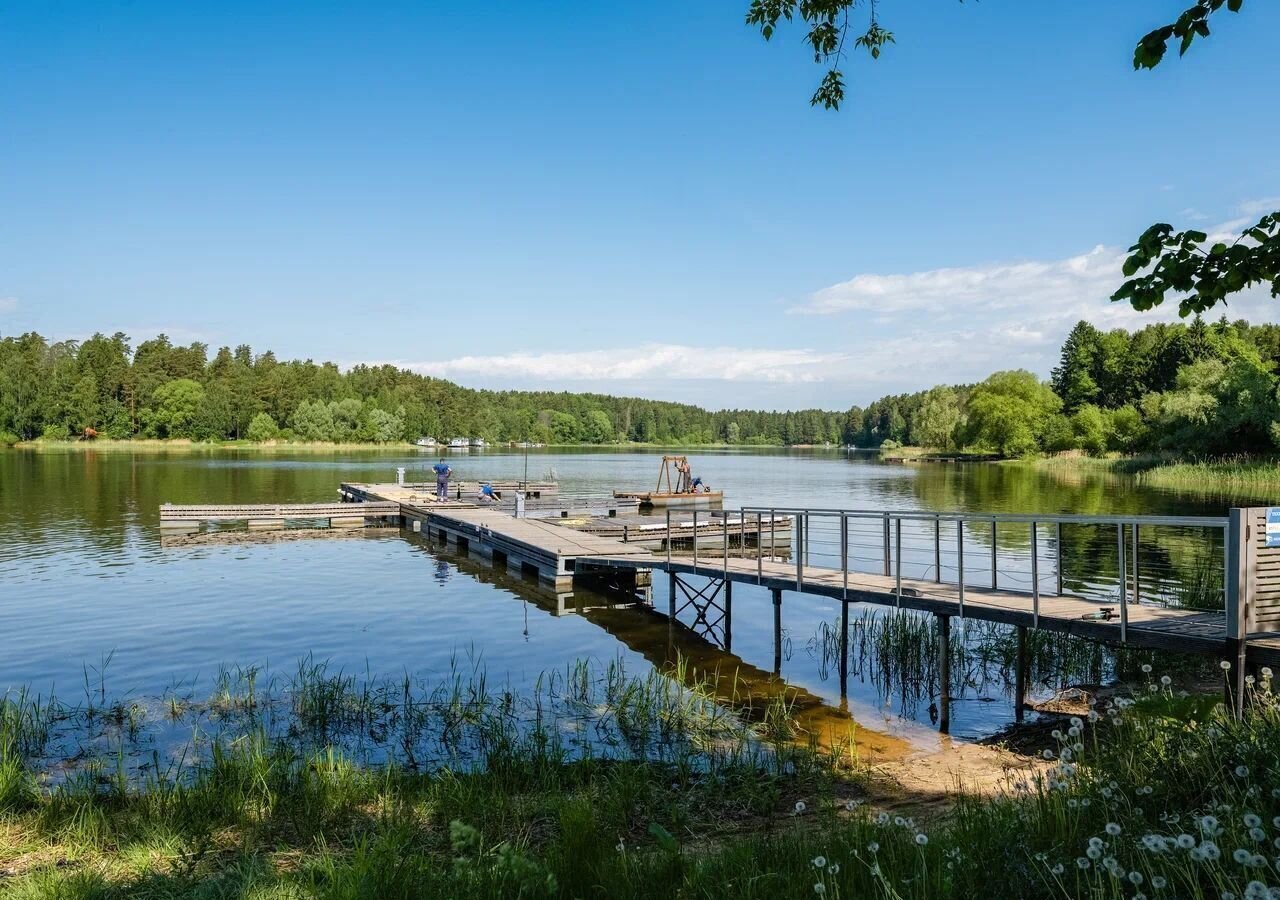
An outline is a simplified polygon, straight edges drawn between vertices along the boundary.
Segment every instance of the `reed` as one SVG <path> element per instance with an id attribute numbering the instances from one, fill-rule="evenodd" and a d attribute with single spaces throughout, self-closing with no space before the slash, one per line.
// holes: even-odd
<path id="1" fill-rule="evenodd" d="M 0 808 L 0 888 L 6 898 L 200 897 L 306 898 L 527 897 L 1052 897 L 1268 897 L 1280 874 L 1273 846 L 1280 837 L 1280 771 L 1274 765 L 1280 717 L 1267 670 L 1249 689 L 1248 713 L 1236 721 L 1212 698 L 1187 696 L 1153 669 L 1141 670 L 1132 695 L 1101 702 L 1046 736 L 1044 770 L 1013 780 L 1006 794 L 960 797 L 949 815 L 925 819 L 850 799 L 849 771 L 832 769 L 820 753 L 772 744 L 741 718 L 708 709 L 710 683 L 695 690 L 627 676 L 619 663 L 601 670 L 574 664 L 543 679 L 541 729 L 529 727 L 526 702 L 465 675 L 424 685 L 343 674 L 309 662 L 288 677 L 258 683 L 254 707 L 234 707 L 240 730 L 205 736 L 181 765 L 129 765 L 129 756 L 102 754 L 53 785 L 32 786 L 21 803 Z M 399 761 L 369 766 L 334 744 L 308 748 L 316 727 L 342 738 L 344 726 L 414 715 L 433 736 L 442 720 L 425 710 L 455 704 L 467 729 L 483 727 L 494 741 L 475 765 L 414 769 Z M 630 729 L 653 723 L 667 735 L 604 746 L 565 726 L 579 720 L 591 734 L 624 707 Z M 0 717 L 0 746 L 30 774 L 38 770 L 12 748 L 30 747 L 31 700 L 23 714 Z M 912 654 L 924 631 L 912 623 L 887 623 L 869 643 Z M 312 692 L 299 709 L 322 720 L 295 729 L 293 689 Z M 50 726 L 46 752 L 67 722 L 89 720 L 62 710 Z M 700 747 L 708 728 L 723 740 Z M 724 732 L 742 742 L 725 749 Z M 403 703 L 407 683 L 414 711 Z"/>

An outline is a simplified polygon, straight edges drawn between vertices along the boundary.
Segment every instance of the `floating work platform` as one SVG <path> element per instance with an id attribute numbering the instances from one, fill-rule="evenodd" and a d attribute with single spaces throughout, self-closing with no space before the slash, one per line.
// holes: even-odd
<path id="1" fill-rule="evenodd" d="M 450 482 L 449 493 L 452 498 L 474 498 L 478 493 L 482 484 L 489 484 L 499 498 L 510 496 L 519 491 L 523 491 L 528 499 L 537 499 L 556 496 L 559 491 L 559 483 L 552 481 L 534 481 L 524 482 L 516 480 L 499 480 L 485 481 L 462 480 Z M 401 486 L 413 489 L 421 493 L 430 493 L 434 495 L 436 487 L 435 480 L 429 481 L 407 481 Z"/>
<path id="2" fill-rule="evenodd" d="M 636 492 L 615 490 L 613 496 L 618 499 L 632 499 L 638 501 L 642 508 L 710 508 L 722 506 L 723 501 L 723 491 L 683 492 Z"/>
<path id="3" fill-rule="evenodd" d="M 724 545 L 747 554 L 761 553 L 782 558 L 790 558 L 793 517 L 785 515 L 746 516 L 730 512 L 703 515 L 688 511 L 673 511 L 664 516 L 633 514 L 565 523 L 572 527 L 589 533 L 612 537 L 656 551 L 666 551 L 669 544 L 674 553 L 691 553 L 695 544 L 699 547 L 716 548 Z"/>
<path id="4" fill-rule="evenodd" d="M 329 527 L 346 528 L 398 524 L 400 520 L 400 505 L 394 502 L 373 501 L 354 503 L 304 504 L 195 505 L 163 504 L 160 508 L 160 528 L 166 532 L 194 532 L 207 525 L 243 524 L 252 530 L 285 528 L 289 523 L 314 525 L 322 522 Z"/>

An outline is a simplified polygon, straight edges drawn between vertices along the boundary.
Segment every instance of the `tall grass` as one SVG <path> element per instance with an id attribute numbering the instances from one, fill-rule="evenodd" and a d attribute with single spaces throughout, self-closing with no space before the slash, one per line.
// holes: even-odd
<path id="1" fill-rule="evenodd" d="M 1246 459 L 1188 462 L 1162 465 L 1139 472 L 1137 478 L 1140 484 L 1174 490 L 1235 497 L 1265 498 L 1280 495 L 1280 461 Z"/>
<path id="2" fill-rule="evenodd" d="M 1048 735 L 1042 769 L 1015 777 L 1004 795 L 960 797 L 945 817 L 912 818 L 899 791 L 892 811 L 861 801 L 864 786 L 820 754 L 771 746 L 757 736 L 726 752 L 722 742 L 697 746 L 708 730 L 741 736 L 744 726 L 727 713 L 718 723 L 682 685 L 646 690 L 645 680 L 575 664 L 546 677 L 542 728 L 491 726 L 491 735 L 512 741 L 491 746 L 479 765 L 413 770 L 400 762 L 362 765 L 334 745 L 308 747 L 318 728 L 340 735 L 346 722 L 376 723 L 391 695 L 366 686 L 394 684 L 330 671 L 307 661 L 299 708 L 320 721 L 297 723 L 294 704 L 257 685 L 250 729 L 208 740 L 179 768 L 155 758 L 144 770 L 122 770 L 119 757 L 101 755 L 54 784 L 35 787 L 36 769 L 12 747 L 40 748 L 37 722 L 52 720 L 45 710 L 0 716 L 0 744 L 32 781 L 21 803 L 0 808 L 0 891 L 6 898 L 223 897 L 268 898 L 569 897 L 882 897 L 1271 897 L 1280 883 L 1280 714 L 1267 671 L 1252 685 L 1245 718 L 1232 719 L 1214 698 L 1186 696 L 1150 667 L 1140 670 L 1134 695 L 1100 703 Z M 610 721 L 624 699 L 632 723 L 666 723 L 667 736 L 605 753 L 597 743 L 555 739 L 570 722 Z M 456 701 L 463 719 L 508 721 L 521 704 L 467 676 L 436 699 Z M 916 625 L 886 625 L 883 645 L 913 647 L 920 638 Z M 561 702 L 574 706 L 574 716 L 557 716 Z"/>
<path id="3" fill-rule="evenodd" d="M 902 715 L 914 716 L 922 703 L 937 702 L 940 695 L 939 639 L 937 617 L 912 610 L 865 610 L 850 622 L 849 673 L 874 687 L 881 702 L 895 700 Z M 1026 632 L 1029 675 L 1032 691 L 1053 692 L 1078 684 L 1096 685 L 1138 677 L 1144 665 L 1153 665 L 1158 656 L 1150 651 L 1112 647 L 1060 633 L 1033 629 Z M 953 623 L 950 645 L 951 698 L 998 693 L 1012 697 L 1018 636 L 1013 626 L 977 620 Z M 839 663 L 839 623 L 822 623 L 809 645 L 824 672 L 836 671 Z M 1210 665 L 1201 658 L 1162 653 L 1166 670 L 1201 673 Z"/>

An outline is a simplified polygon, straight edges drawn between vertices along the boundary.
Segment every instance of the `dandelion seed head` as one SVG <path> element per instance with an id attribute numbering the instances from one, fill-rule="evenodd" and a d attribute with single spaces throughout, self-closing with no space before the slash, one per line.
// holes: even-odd
<path id="1" fill-rule="evenodd" d="M 915 834 L 915 840 L 916 844 L 920 846 L 924 846 L 928 844 L 928 839 L 927 835 L 922 832 Z"/>
<path id="2" fill-rule="evenodd" d="M 1141 671 L 1145 674 L 1150 674 L 1152 671 L 1152 665 L 1145 663 L 1141 667 Z"/>
<path id="3" fill-rule="evenodd" d="M 1120 825 L 1116 823 L 1106 823 L 1105 830 L 1107 834 L 1114 837 L 1120 835 L 1122 830 Z"/>
<path id="4" fill-rule="evenodd" d="M 802 799 L 796 802 L 794 807 L 795 813 L 799 814 L 805 812 L 807 808 L 806 804 Z"/>
<path id="5" fill-rule="evenodd" d="M 820 869 L 825 867 L 827 863 L 825 856 L 819 855 L 811 861 L 813 866 Z"/>
<path id="6" fill-rule="evenodd" d="M 1238 765 L 1234 771 L 1236 776 L 1240 778 L 1244 778 L 1248 776 L 1249 771 L 1246 765 Z"/>

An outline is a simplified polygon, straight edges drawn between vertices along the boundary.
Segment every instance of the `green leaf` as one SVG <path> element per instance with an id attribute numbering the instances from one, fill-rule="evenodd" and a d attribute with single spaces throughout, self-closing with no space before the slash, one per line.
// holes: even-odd
<path id="1" fill-rule="evenodd" d="M 649 834 L 653 836 L 661 849 L 669 853 L 673 853 L 678 852 L 679 847 L 678 843 L 672 834 L 659 823 L 655 822 L 650 824 L 648 830 Z"/>

